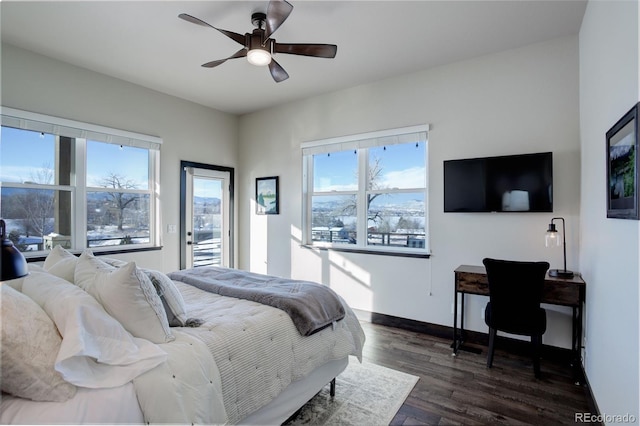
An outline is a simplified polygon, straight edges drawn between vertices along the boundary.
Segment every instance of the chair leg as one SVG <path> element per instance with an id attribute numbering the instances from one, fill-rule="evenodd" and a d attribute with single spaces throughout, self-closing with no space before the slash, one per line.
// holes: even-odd
<path id="1" fill-rule="evenodd" d="M 534 370 L 534 374 L 536 378 L 540 378 L 541 373 L 540 372 L 540 353 L 542 338 L 541 334 L 536 336 L 531 336 L 532 348 L 532 357 Z"/>
<path id="2" fill-rule="evenodd" d="M 496 329 L 491 327 L 489 329 L 489 343 L 487 359 L 487 368 L 491 368 L 492 367 L 494 352 L 494 346 L 496 334 Z"/>

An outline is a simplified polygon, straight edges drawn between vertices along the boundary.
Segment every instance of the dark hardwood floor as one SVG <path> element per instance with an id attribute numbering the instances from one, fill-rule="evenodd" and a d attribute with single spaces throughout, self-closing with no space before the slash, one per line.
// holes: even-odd
<path id="1" fill-rule="evenodd" d="M 535 379 L 530 358 L 506 352 L 497 347 L 492 368 L 486 368 L 486 347 L 476 346 L 483 351 L 479 354 L 459 350 L 457 357 L 452 357 L 451 340 L 391 327 L 362 322 L 367 338 L 364 350 L 364 360 L 421 377 L 393 420 L 392 425 L 428 425 L 457 424 L 472 425 L 505 424 L 557 425 L 574 423 L 575 413 L 590 412 L 585 386 L 575 385 L 569 366 L 562 363 L 541 359 L 542 378 Z"/>

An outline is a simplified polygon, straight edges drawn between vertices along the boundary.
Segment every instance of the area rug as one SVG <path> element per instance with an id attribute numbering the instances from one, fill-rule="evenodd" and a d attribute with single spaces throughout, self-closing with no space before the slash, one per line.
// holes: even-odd
<path id="1" fill-rule="evenodd" d="M 329 394 L 329 386 L 327 386 L 313 398 L 297 413 L 284 424 L 288 425 L 388 425 L 392 420 L 417 382 L 419 377 L 370 363 L 365 362 L 361 364 L 353 356 L 346 370 L 336 378 L 336 395 L 332 398 Z"/>

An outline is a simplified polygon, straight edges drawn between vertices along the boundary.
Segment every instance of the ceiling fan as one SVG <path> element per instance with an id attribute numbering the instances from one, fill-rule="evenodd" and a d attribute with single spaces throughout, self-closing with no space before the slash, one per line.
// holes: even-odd
<path id="1" fill-rule="evenodd" d="M 255 28 L 252 33 L 241 34 L 217 28 L 197 18 L 185 13 L 180 14 L 179 18 L 198 25 L 210 27 L 220 32 L 243 46 L 240 50 L 227 58 L 208 62 L 201 66 L 208 68 L 213 68 L 231 59 L 246 57 L 251 64 L 259 66 L 268 65 L 271 76 L 277 83 L 286 80 L 289 76 L 282 66 L 273 59 L 273 53 L 282 53 L 325 58 L 335 58 L 338 46 L 329 44 L 311 44 L 277 43 L 275 39 L 271 38 L 273 34 L 289 16 L 293 8 L 291 4 L 284 0 L 270 0 L 266 13 L 256 12 L 252 14 L 251 21 Z"/>

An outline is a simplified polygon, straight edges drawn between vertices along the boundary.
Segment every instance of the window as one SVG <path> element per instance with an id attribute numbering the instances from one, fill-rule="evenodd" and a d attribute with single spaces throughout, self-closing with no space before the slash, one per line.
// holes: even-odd
<path id="1" fill-rule="evenodd" d="M 17 248 L 28 255 L 44 252 L 59 244 L 70 250 L 113 248 L 123 249 L 157 245 L 159 241 L 159 229 L 157 193 L 160 139 L 152 137 L 3 107 L 0 150 L 0 215 L 7 223 L 7 234 Z"/>
<path id="2" fill-rule="evenodd" d="M 427 136 L 427 125 L 304 143 L 302 147 L 303 161 L 303 212 L 303 243 L 311 246 L 380 252 L 429 254 L 428 238 L 427 201 Z"/>

